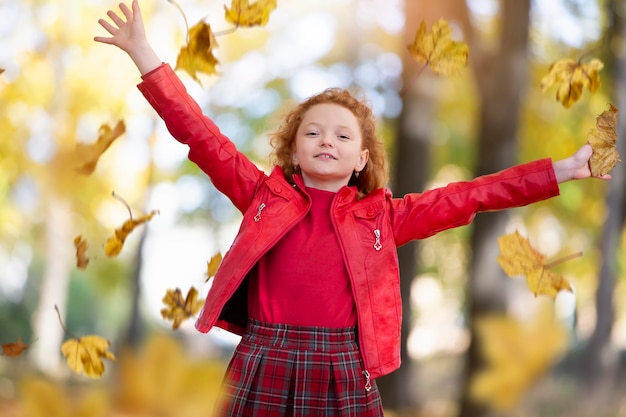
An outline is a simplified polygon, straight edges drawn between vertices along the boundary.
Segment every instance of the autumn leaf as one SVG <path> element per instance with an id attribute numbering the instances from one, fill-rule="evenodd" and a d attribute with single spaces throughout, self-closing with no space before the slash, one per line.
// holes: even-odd
<path id="1" fill-rule="evenodd" d="M 161 309 L 161 314 L 164 319 L 173 320 L 172 328 L 177 330 L 183 321 L 197 314 L 204 304 L 204 299 L 198 299 L 198 291 L 192 286 L 184 299 L 181 291 L 178 287 L 174 290 L 168 289 L 162 301 L 168 307 Z"/>
<path id="2" fill-rule="evenodd" d="M 496 259 L 508 276 L 526 275 L 528 287 L 536 296 L 540 294 L 546 295 L 555 298 L 559 291 L 563 290 L 568 291 L 572 291 L 570 284 L 565 278 L 547 269 L 556 263 L 546 264 L 547 257 L 534 249 L 528 240 L 515 231 L 514 233 L 505 235 L 499 238 L 498 241 L 502 255 Z M 573 256 L 580 256 L 579 253 Z"/>
<path id="3" fill-rule="evenodd" d="M 416 33 L 413 43 L 408 46 L 409 52 L 414 59 L 430 67 L 435 74 L 442 75 L 452 75 L 461 71 L 466 65 L 468 60 L 469 50 L 467 44 L 463 42 L 456 42 L 451 39 L 452 30 L 448 24 L 443 18 L 432 25 L 431 31 L 427 31 L 426 24 L 422 21 Z"/>
<path id="4" fill-rule="evenodd" d="M 112 257 L 117 256 L 121 251 L 128 235 L 138 226 L 151 220 L 153 216 L 159 213 L 158 210 L 152 210 L 149 214 L 133 219 L 132 211 L 126 201 L 118 195 L 113 192 L 113 196 L 123 203 L 126 207 L 129 213 L 130 218 L 123 223 L 123 225 L 115 230 L 113 235 L 109 237 L 105 243 L 104 251 L 107 257 Z"/>
<path id="5" fill-rule="evenodd" d="M 107 350 L 110 345 L 109 341 L 97 335 L 89 335 L 76 339 L 69 339 L 62 344 L 61 350 L 63 354 L 67 359 L 68 366 L 76 373 L 83 373 L 90 377 L 97 378 L 101 376 L 105 369 L 103 359 L 115 360 L 115 356 Z"/>
<path id="6" fill-rule="evenodd" d="M 30 344 L 24 344 L 19 336 L 17 343 L 10 343 L 2 344 L 2 355 L 9 357 L 17 357 L 22 355 L 22 353 L 30 347 Z"/>
<path id="7" fill-rule="evenodd" d="M 76 145 L 74 156 L 75 159 L 79 164 L 76 169 L 77 172 L 84 175 L 91 175 L 95 169 L 99 159 L 105 151 L 109 148 L 111 144 L 125 132 L 125 125 L 123 121 L 119 121 L 112 129 L 108 124 L 103 124 L 99 129 L 99 136 L 96 142 L 92 144 L 84 144 L 80 143 Z"/>
<path id="8" fill-rule="evenodd" d="M 218 61 L 213 54 L 213 49 L 217 47 L 217 42 L 209 24 L 201 21 L 190 29 L 188 33 L 188 44 L 181 48 L 178 56 L 175 69 L 180 69 L 184 70 L 196 81 L 200 83 L 197 73 L 204 73 L 210 75 L 217 74 L 216 68 Z"/>
<path id="9" fill-rule="evenodd" d="M 107 350 L 110 346 L 110 342 L 101 336 L 92 335 L 82 337 L 69 339 L 62 344 L 61 349 L 63 356 L 66 357 L 68 366 L 76 373 L 83 373 L 88 376 L 94 378 L 99 378 L 104 372 L 105 368 L 103 359 L 115 360 L 115 356 Z M 60 324 L 66 334 L 69 333 L 62 320 L 60 312 L 55 304 L 55 309 L 57 313 Z"/>
<path id="10" fill-rule="evenodd" d="M 593 150 L 589 163 L 590 169 L 593 176 L 601 176 L 607 174 L 620 161 L 620 156 L 616 149 L 618 113 L 618 109 L 609 103 L 609 109 L 601 113 L 596 120 L 596 127 L 590 130 L 588 137 L 588 141 Z"/>
<path id="11" fill-rule="evenodd" d="M 215 276 L 215 275 L 222 260 L 222 256 L 221 252 L 219 252 L 213 256 L 207 263 L 207 277 L 205 282 L 207 282 L 211 277 Z"/>
<path id="12" fill-rule="evenodd" d="M 542 308 L 530 322 L 523 322 L 512 317 L 493 315 L 476 318 L 476 326 L 481 352 L 486 366 L 479 371 L 470 383 L 470 395 L 477 401 L 488 405 L 498 411 L 506 411 L 512 409 L 529 387 L 541 377 L 557 357 L 564 352 L 567 342 L 567 333 L 563 325 L 556 320 L 552 311 Z"/>
<path id="13" fill-rule="evenodd" d="M 0 74 L 2 74 L 5 70 L 6 69 L 0 68 Z"/>
<path id="14" fill-rule="evenodd" d="M 90 259 L 86 255 L 86 251 L 88 247 L 87 241 L 83 239 L 82 235 L 79 235 L 74 238 L 74 244 L 76 251 L 76 259 L 77 263 L 76 264 L 77 268 L 82 269 L 86 269 Z"/>
<path id="15" fill-rule="evenodd" d="M 277 4 L 276 0 L 258 0 L 250 4 L 250 1 L 246 0 L 231 0 L 231 9 L 224 5 L 225 13 L 225 19 L 229 22 L 237 26 L 245 27 L 260 26 L 266 25 L 268 23 L 270 13 L 275 9 Z"/>
<path id="16" fill-rule="evenodd" d="M 604 66 L 603 62 L 595 58 L 586 63 L 569 59 L 562 59 L 555 62 L 549 68 L 548 74 L 543 77 L 541 83 L 542 92 L 547 91 L 551 86 L 556 84 L 558 87 L 556 95 L 557 101 L 561 102 L 564 107 L 568 108 L 579 100 L 585 87 L 593 94 L 601 84 L 599 72 Z"/>

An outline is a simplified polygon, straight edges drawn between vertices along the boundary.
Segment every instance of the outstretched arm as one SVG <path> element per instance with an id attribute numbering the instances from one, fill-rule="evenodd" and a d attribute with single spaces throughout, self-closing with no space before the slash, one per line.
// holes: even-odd
<path id="1" fill-rule="evenodd" d="M 99 19 L 98 22 L 112 37 L 95 36 L 94 41 L 117 46 L 128 54 L 139 70 L 142 76 L 161 65 L 161 61 L 158 57 L 146 38 L 145 29 L 138 0 L 132 0 L 131 8 L 121 2 L 119 6 L 124 18 L 121 17 L 112 10 L 107 11 L 107 15 L 113 23 L 109 23 L 106 19 Z"/>
<path id="2" fill-rule="evenodd" d="M 567 181 L 588 178 L 592 176 L 589 164 L 589 160 L 592 154 L 592 147 L 587 143 L 571 156 L 567 158 L 554 162 L 553 165 L 557 181 L 560 183 Z M 611 179 L 610 175 L 607 174 L 596 178 L 605 179 Z"/>

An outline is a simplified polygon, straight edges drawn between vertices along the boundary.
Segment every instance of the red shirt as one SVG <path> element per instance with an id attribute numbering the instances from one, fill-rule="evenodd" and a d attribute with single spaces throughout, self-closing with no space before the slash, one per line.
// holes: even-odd
<path id="1" fill-rule="evenodd" d="M 255 274 L 251 274 L 248 302 L 249 316 L 265 322 L 306 326 L 339 327 L 356 326 L 357 316 L 350 280 L 343 260 L 339 244 L 330 218 L 330 208 L 336 193 L 307 187 L 306 189 L 312 199 L 312 207 L 305 217 L 278 242 L 258 263 Z"/>

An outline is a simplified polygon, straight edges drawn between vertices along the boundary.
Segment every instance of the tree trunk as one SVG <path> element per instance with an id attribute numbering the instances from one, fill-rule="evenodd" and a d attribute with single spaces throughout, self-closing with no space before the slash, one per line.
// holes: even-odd
<path id="1" fill-rule="evenodd" d="M 477 168 L 474 174 L 481 175 L 495 172 L 515 164 L 520 104 L 527 80 L 528 64 L 527 52 L 530 10 L 530 0 L 506 0 L 501 3 L 501 31 L 499 46 L 495 54 L 488 56 L 479 52 L 478 45 L 471 46 L 470 51 L 475 51 L 473 63 L 481 102 Z M 472 251 L 468 284 L 468 319 L 471 336 L 471 344 L 466 355 L 464 391 L 459 412 L 459 417 L 476 417 L 488 415 L 488 410 L 472 401 L 469 395 L 469 384 L 481 365 L 480 353 L 473 320 L 480 315 L 504 311 L 506 306 L 504 294 L 505 277 L 494 262 L 499 252 L 497 238 L 504 232 L 508 217 L 507 211 L 479 214 L 474 221 L 471 242 Z"/>
<path id="2" fill-rule="evenodd" d="M 616 356 L 610 352 L 610 340 L 615 316 L 614 301 L 614 295 L 616 279 L 616 268 L 617 252 L 624 224 L 625 206 L 626 166 L 622 162 L 611 171 L 612 179 L 609 183 L 606 204 L 608 211 L 602 234 L 601 247 L 602 257 L 596 294 L 596 305 L 597 319 L 595 328 L 593 333 L 584 349 L 581 363 L 582 369 L 582 379 L 585 383 L 586 391 L 593 387 L 601 387 L 597 382 L 610 376 L 611 364 L 615 362 Z M 613 60 L 614 95 L 613 99 L 616 107 L 621 109 L 626 106 L 626 51 L 623 46 L 621 50 L 616 50 Z M 623 45 L 626 40 L 626 26 L 625 22 L 626 2 L 622 0 L 614 0 L 609 3 L 609 15 L 612 19 L 612 24 L 609 36 L 612 44 Z M 617 147 L 622 158 L 626 157 L 626 116 L 625 111 L 619 112 Z"/>

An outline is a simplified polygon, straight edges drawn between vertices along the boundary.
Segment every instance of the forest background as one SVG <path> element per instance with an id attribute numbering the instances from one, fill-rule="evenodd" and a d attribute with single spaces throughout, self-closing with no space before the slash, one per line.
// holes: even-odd
<path id="1" fill-rule="evenodd" d="M 103 32 L 96 22 L 118 3 L 104 0 L 1 0 L 0 5 L 0 185 L 0 345 L 22 340 L 30 347 L 18 357 L 0 356 L 0 416 L 208 416 L 225 364 L 238 338 L 218 330 L 199 335 L 190 319 L 175 330 L 160 315 L 167 289 L 196 287 L 205 296 L 207 263 L 216 252 L 225 252 L 236 232 L 240 215 L 197 168 L 186 160 L 186 148 L 174 141 L 135 87 L 140 75 L 122 51 L 92 41 Z M 626 108 L 626 2 L 621 0 L 439 0 L 359 0 L 279 1 L 266 26 L 230 31 L 221 1 L 179 0 L 189 24 L 205 19 L 218 32 L 218 75 L 200 76 L 200 83 L 181 71 L 180 76 L 203 108 L 249 157 L 266 168 L 267 136 L 288 106 L 330 86 L 358 87 L 373 104 L 392 163 L 391 188 L 397 196 L 462 180 L 542 157 L 564 158 L 580 147 L 608 102 Z M 626 416 L 626 400 L 623 396 L 626 355 L 624 211 L 624 163 L 612 170 L 612 181 L 589 180 L 562 184 L 560 197 L 524 208 L 479 215 L 471 226 L 448 231 L 400 249 L 404 304 L 403 367 L 378 381 L 388 415 L 425 416 Z M 508 278 L 497 263 L 499 237 L 517 229 L 550 259 L 582 251 L 583 256 L 554 268 L 569 280 L 575 291 L 552 298 L 532 295 L 522 278 Z M 407 51 L 422 20 L 429 26 L 442 17 L 453 27 L 453 38 L 469 44 L 469 66 L 457 76 L 442 77 L 422 68 Z M 542 92 L 539 84 L 553 62 L 565 58 L 584 61 L 594 57 L 603 60 L 602 87 L 593 94 L 585 90 L 580 100 L 567 109 L 555 100 L 555 91 Z M 186 26 L 180 11 L 166 0 L 141 1 L 149 38 L 162 59 L 173 64 L 186 39 Z M 99 380 L 71 372 L 60 350 L 67 338 L 59 319 L 73 336 L 96 334 L 109 339 L 116 361 L 105 361 L 106 370 Z M 113 125 L 123 119 L 127 130 L 102 156 L 91 176 L 77 175 L 65 159 L 79 143 L 94 143 L 103 124 Z M 111 193 L 121 196 L 138 216 L 158 209 L 159 214 L 130 234 L 120 255 L 112 259 L 103 255 L 99 244 L 128 218 L 128 211 Z M 91 242 L 89 268 L 77 269 L 73 239 L 81 233 Z M 623 132 L 619 128 L 618 147 L 625 156 Z"/>

